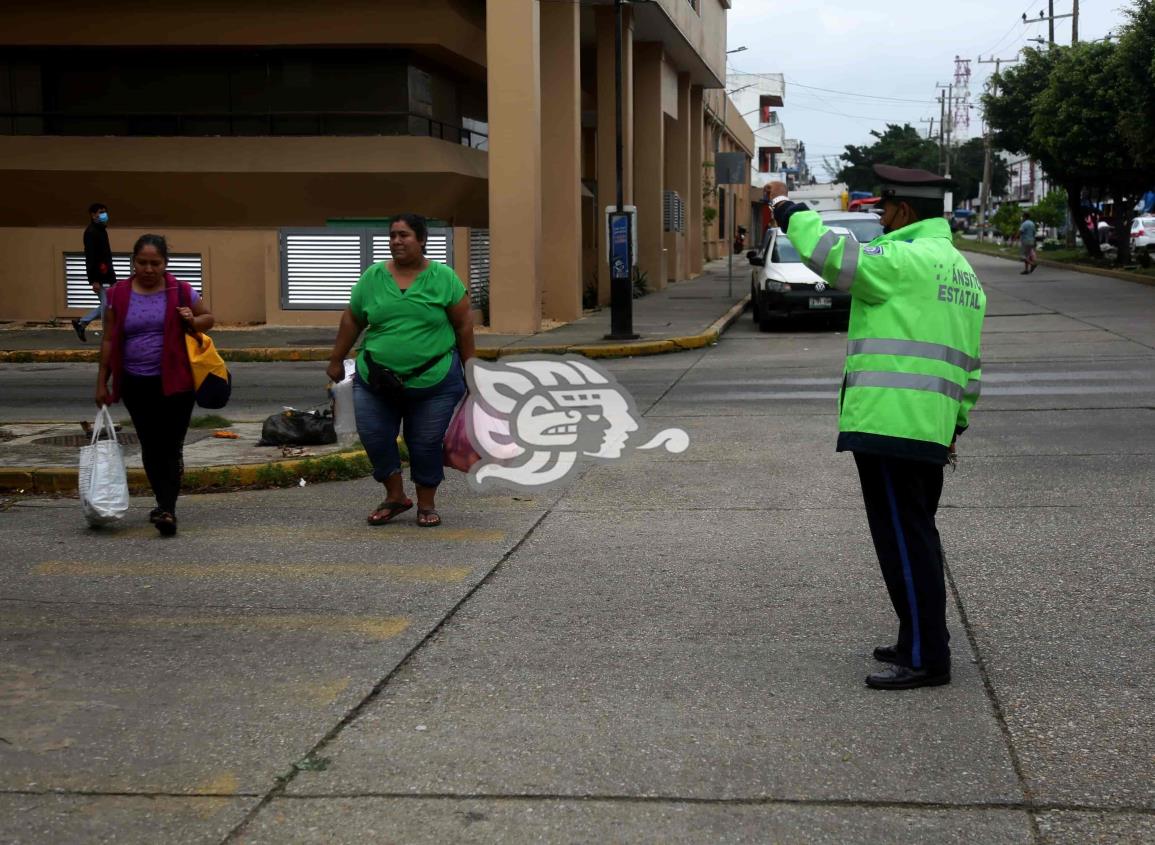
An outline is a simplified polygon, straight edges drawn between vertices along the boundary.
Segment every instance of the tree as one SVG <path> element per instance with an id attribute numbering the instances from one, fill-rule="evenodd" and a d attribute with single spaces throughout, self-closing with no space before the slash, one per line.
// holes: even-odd
<path id="1" fill-rule="evenodd" d="M 884 132 L 872 130 L 870 134 L 878 140 L 869 146 L 847 145 L 838 158 L 845 162 L 836 173 L 836 181 L 845 182 L 851 191 L 872 191 L 878 186 L 878 178 L 873 171 L 873 164 L 887 164 L 900 167 L 915 168 L 937 171 L 939 164 L 939 147 L 934 141 L 922 137 L 916 129 L 908 124 L 901 125 L 888 124 Z"/>
<path id="2" fill-rule="evenodd" d="M 1146 170 L 1154 168 L 1155 146 L 1151 142 L 1151 127 L 1155 125 L 1155 0 L 1136 0 L 1135 5 L 1124 11 L 1129 21 L 1122 32 L 1117 54 L 1120 70 L 1131 82 L 1131 105 L 1120 117 L 1120 129 L 1134 156 Z"/>
<path id="3" fill-rule="evenodd" d="M 1127 264 L 1130 259 L 1130 228 L 1135 206 L 1155 175 L 1137 159 L 1122 127 L 1132 120 L 1138 94 L 1135 80 L 1129 76 L 1121 59 L 1118 45 L 1108 42 L 1079 44 L 1062 50 L 1032 115 L 1031 144 L 1043 151 L 1082 184 L 1094 189 L 1101 199 L 1108 197 L 1114 201 L 1118 263 Z"/>
<path id="4" fill-rule="evenodd" d="M 990 225 L 993 230 L 1004 238 L 1012 238 L 1020 229 L 1022 210 L 1013 202 L 1004 202 L 997 210 L 991 218 Z"/>
<path id="5" fill-rule="evenodd" d="M 874 191 L 879 180 L 872 170 L 874 164 L 887 164 L 900 167 L 921 169 L 938 172 L 941 160 L 940 146 L 935 140 L 922 137 L 911 125 L 888 124 L 884 132 L 871 131 L 871 135 L 878 140 L 869 146 L 847 145 L 840 158 L 844 163 L 834 175 L 837 181 L 846 182 L 851 191 Z M 957 202 L 977 198 L 983 176 L 984 150 L 982 139 L 971 139 L 952 151 L 952 177 L 955 183 L 954 196 Z M 1003 161 L 995 161 L 992 181 L 996 195 L 1005 191 L 1010 180 L 1009 170 Z"/>
<path id="6" fill-rule="evenodd" d="M 952 178 L 955 184 L 954 195 L 956 202 L 976 199 L 979 197 L 985 160 L 985 147 L 983 139 L 976 137 L 965 142 L 952 151 Z M 1010 171 L 1005 161 L 995 156 L 992 160 L 992 196 L 1001 196 L 1005 194 L 1010 183 Z"/>
<path id="7" fill-rule="evenodd" d="M 1066 196 L 1063 190 L 1051 190 L 1043 199 L 1029 209 L 1033 219 L 1041 226 L 1056 228 L 1062 226 L 1066 219 Z"/>
<path id="8" fill-rule="evenodd" d="M 1082 208 L 1082 193 L 1084 185 L 1075 171 L 1067 167 L 1064 161 L 1053 156 L 1049 149 L 1039 143 L 1033 132 L 1034 118 L 1040 98 L 1049 85 L 1051 75 L 1062 54 L 1062 47 L 1045 51 L 1029 49 L 1024 51 L 1021 63 L 1001 72 L 992 78 L 992 87 L 982 98 L 985 116 L 992 132 L 992 142 L 996 147 L 1016 153 L 1028 155 L 1040 162 L 1047 175 L 1066 191 L 1068 208 L 1089 254 L 1096 257 L 1101 256 L 1097 234 L 1085 226 Z"/>

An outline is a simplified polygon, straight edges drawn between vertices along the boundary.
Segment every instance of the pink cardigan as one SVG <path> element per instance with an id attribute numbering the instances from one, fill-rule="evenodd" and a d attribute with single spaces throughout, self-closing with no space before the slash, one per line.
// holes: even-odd
<path id="1" fill-rule="evenodd" d="M 185 339 L 186 327 L 176 310 L 181 303 L 191 303 L 193 294 L 191 286 L 178 280 L 171 273 L 165 273 L 167 300 L 161 366 L 163 392 L 165 396 L 195 390 Z M 111 352 L 107 364 L 112 378 L 111 401 L 116 402 L 120 400 L 123 369 L 124 323 L 131 301 L 132 277 L 114 284 L 108 291 L 108 306 L 116 316 L 112 323 L 109 335 Z"/>

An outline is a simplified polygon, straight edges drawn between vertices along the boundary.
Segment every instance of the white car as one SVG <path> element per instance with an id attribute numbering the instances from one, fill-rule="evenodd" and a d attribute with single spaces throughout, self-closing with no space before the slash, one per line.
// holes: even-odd
<path id="1" fill-rule="evenodd" d="M 1155 217 L 1147 216 L 1133 218 L 1130 234 L 1132 251 L 1143 250 L 1152 251 L 1155 246 Z"/>
<path id="2" fill-rule="evenodd" d="M 791 318 L 804 314 L 821 315 L 837 314 L 844 319 L 849 314 L 850 294 L 833 288 L 807 267 L 786 235 L 775 227 L 766 230 L 761 249 L 748 252 L 747 257 L 751 265 L 751 298 L 754 321 L 762 331 L 768 331 Z M 877 214 L 857 212 L 822 212 L 822 220 L 837 234 L 851 236 L 863 244 L 884 233 Z"/>

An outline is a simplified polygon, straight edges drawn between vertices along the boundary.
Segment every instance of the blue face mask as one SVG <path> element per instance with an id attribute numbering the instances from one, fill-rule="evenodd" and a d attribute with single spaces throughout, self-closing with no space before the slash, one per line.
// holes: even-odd
<path id="1" fill-rule="evenodd" d="M 103 224 L 107 224 L 109 219 L 109 214 L 105 211 L 106 212 L 99 212 L 97 215 L 97 221 Z"/>

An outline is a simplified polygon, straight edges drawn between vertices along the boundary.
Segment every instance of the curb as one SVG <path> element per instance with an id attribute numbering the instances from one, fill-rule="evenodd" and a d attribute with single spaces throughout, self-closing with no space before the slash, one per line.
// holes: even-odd
<path id="1" fill-rule="evenodd" d="M 1155 286 L 1155 278 L 1144 276 L 1130 272 L 1055 261 L 1040 258 L 1036 263 L 1040 266 L 1057 269 L 1069 270 L 1086 274 L 1100 276 L 1138 283 L 1148 286 Z M 1017 259 L 1011 256 L 995 254 L 981 250 L 958 247 L 962 251 L 973 254 L 1020 263 L 1022 259 Z"/>
<path id="2" fill-rule="evenodd" d="M 239 488 L 266 488 L 295 486 L 303 479 L 308 483 L 358 478 L 368 474 L 372 468 L 363 449 L 292 460 L 275 461 L 258 464 L 222 465 L 187 468 L 182 482 L 181 493 L 219 492 Z M 27 494 L 58 494 L 76 495 L 78 487 L 78 470 L 70 468 L 13 468 L 0 468 L 0 492 Z M 129 468 L 127 474 L 130 492 L 136 494 L 150 489 L 143 468 Z"/>
<path id="3" fill-rule="evenodd" d="M 482 348 L 477 349 L 478 357 L 484 360 L 493 360 L 514 355 L 537 354 L 553 355 L 578 354 L 586 357 L 608 359 L 647 356 L 699 349 L 717 342 L 722 333 L 734 323 L 749 304 L 750 297 L 746 296 L 700 334 L 621 343 Z M 219 349 L 221 356 L 229 362 L 294 362 L 327 361 L 331 350 L 327 347 L 281 348 L 259 348 Z M 22 350 L 0 351 L 0 363 L 91 363 L 99 361 L 99 350 Z"/>

